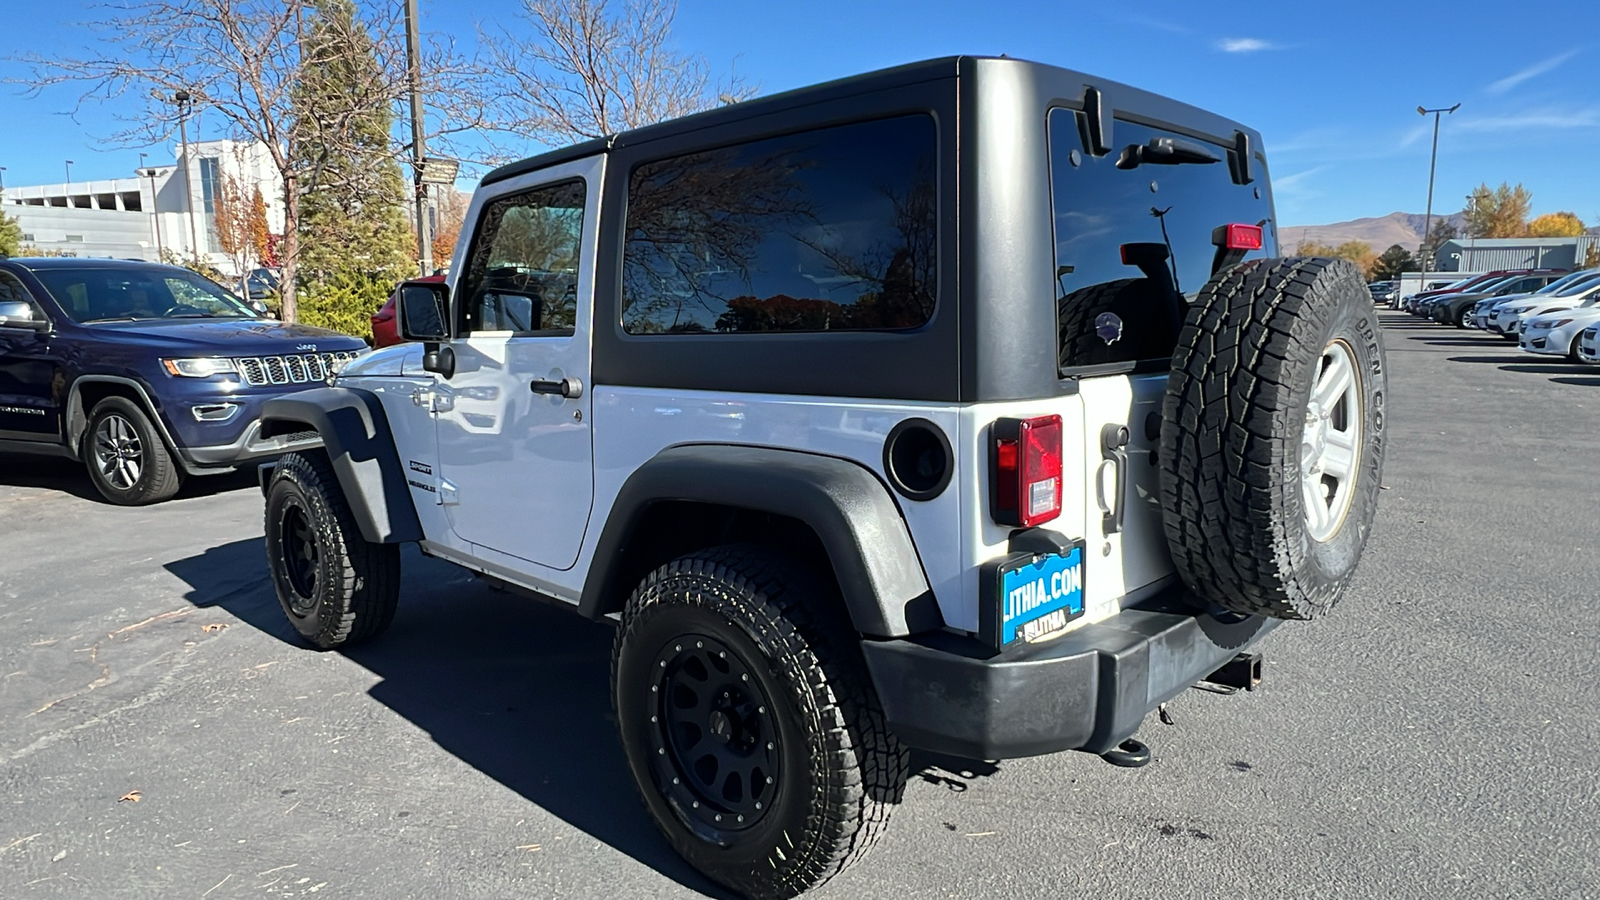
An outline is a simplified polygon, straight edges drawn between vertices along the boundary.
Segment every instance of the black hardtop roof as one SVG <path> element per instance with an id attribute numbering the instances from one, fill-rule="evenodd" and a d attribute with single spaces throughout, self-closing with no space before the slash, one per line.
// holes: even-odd
<path id="1" fill-rule="evenodd" d="M 1033 69 L 1054 80 L 1093 84 L 1164 107 L 1163 112 L 1182 110 L 1184 118 L 1201 120 L 1210 132 L 1222 138 L 1242 129 L 1260 147 L 1258 132 L 1198 108 L 1154 95 L 1125 85 L 1048 64 L 1006 57 L 968 56 L 948 56 L 870 72 L 724 106 L 672 120 L 554 150 L 496 168 L 483 177 L 481 184 L 487 185 L 550 166 L 603 152 L 768 114 L 850 96 L 936 80 L 957 78 L 963 63 L 974 61 L 1000 61 Z"/>
<path id="2" fill-rule="evenodd" d="M 139 260 L 108 258 L 76 257 L 0 257 L 0 262 L 9 262 L 36 271 L 85 269 L 158 270 L 187 272 L 191 270 L 168 264 Z"/>

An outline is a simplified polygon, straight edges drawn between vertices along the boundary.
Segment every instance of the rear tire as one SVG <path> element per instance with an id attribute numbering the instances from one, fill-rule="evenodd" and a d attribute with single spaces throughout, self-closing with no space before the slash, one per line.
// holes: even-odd
<path id="1" fill-rule="evenodd" d="M 372 639 L 388 627 L 397 608 L 400 568 L 399 545 L 367 542 L 361 535 L 330 464 L 323 452 L 287 454 L 277 465 L 266 497 L 265 540 L 270 572 L 281 608 L 299 636 L 323 650 Z"/>
<path id="2" fill-rule="evenodd" d="M 1220 273 L 1200 291 L 1190 311 L 1174 359 L 1164 404 L 1159 461 L 1165 527 L 1174 563 L 1185 584 L 1208 605 L 1280 618 L 1312 619 L 1328 611 L 1339 599 L 1359 560 L 1375 514 L 1383 461 L 1386 367 L 1378 320 L 1363 296 L 1362 276 L 1349 262 L 1320 258 L 1253 260 Z"/>
<path id="3" fill-rule="evenodd" d="M 131 506 L 152 504 L 171 498 L 182 485 L 182 473 L 150 418 L 138 404 L 125 398 L 112 396 L 103 400 L 94 407 L 81 440 L 81 456 L 93 484 L 103 497 L 114 504 Z"/>
<path id="4" fill-rule="evenodd" d="M 695 868 L 719 883 L 752 898 L 788 898 L 818 886 L 861 858 L 883 831 L 909 776 L 908 753 L 887 727 L 851 627 L 831 586 L 783 557 L 756 545 L 714 548 L 681 557 L 653 571 L 629 598 L 613 652 L 613 692 L 623 748 L 650 814 L 673 848 Z"/>

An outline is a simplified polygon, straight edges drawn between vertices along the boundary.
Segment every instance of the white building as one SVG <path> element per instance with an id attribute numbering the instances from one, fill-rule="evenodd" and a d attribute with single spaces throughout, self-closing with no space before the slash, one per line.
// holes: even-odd
<path id="1" fill-rule="evenodd" d="M 227 274 L 237 274 L 238 263 L 221 252 L 215 233 L 215 215 L 224 175 L 237 182 L 247 202 L 258 187 L 265 202 L 269 232 L 280 235 L 284 227 L 282 183 L 265 144 L 221 140 L 190 143 L 187 162 L 178 146 L 173 148 L 177 164 L 140 169 L 133 177 L 5 188 L 4 211 L 19 222 L 25 246 L 77 256 L 159 260 L 163 250 L 187 257 L 197 252 Z"/>

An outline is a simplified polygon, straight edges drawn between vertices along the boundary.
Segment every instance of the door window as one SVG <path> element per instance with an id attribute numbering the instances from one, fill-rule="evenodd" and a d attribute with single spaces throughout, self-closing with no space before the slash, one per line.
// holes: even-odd
<path id="1" fill-rule="evenodd" d="M 43 320 L 44 316 L 38 305 L 34 301 L 24 285 L 15 276 L 8 272 L 0 270 L 0 303 L 12 303 L 19 302 L 28 304 L 35 320 Z"/>
<path id="2" fill-rule="evenodd" d="M 461 285 L 461 323 L 464 333 L 493 331 L 551 335 L 573 335 L 576 322 L 578 274 L 585 194 L 584 182 L 574 181 L 539 188 L 490 201 L 484 209 Z"/>

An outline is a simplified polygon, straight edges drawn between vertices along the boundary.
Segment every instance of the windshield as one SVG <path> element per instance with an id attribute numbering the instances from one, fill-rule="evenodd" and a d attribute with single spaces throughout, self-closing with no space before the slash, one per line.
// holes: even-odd
<path id="1" fill-rule="evenodd" d="M 85 268 L 35 270 L 34 274 L 46 287 L 68 316 L 78 323 L 165 318 L 256 318 L 257 314 L 231 293 L 207 279 L 188 271 L 160 268 Z"/>
<path id="2" fill-rule="evenodd" d="M 1583 272 L 1578 274 L 1583 277 L 1572 280 L 1563 279 L 1564 283 L 1558 290 L 1550 292 L 1557 296 L 1567 296 L 1580 295 L 1596 287 L 1600 282 L 1600 272 Z"/>

